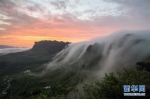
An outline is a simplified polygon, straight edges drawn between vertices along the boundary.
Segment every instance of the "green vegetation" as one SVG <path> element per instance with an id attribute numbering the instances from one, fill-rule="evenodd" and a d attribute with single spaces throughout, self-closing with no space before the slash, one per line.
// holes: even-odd
<path id="1" fill-rule="evenodd" d="M 121 75 L 119 72 L 116 76 L 114 73 L 106 74 L 104 78 L 100 81 L 97 81 L 88 85 L 87 84 L 83 86 L 84 94 L 84 95 L 79 98 L 81 99 L 140 99 L 144 97 L 124 97 L 123 94 L 123 85 L 145 85 L 146 87 L 146 98 L 149 98 L 150 96 L 150 71 L 142 70 L 137 71 L 133 69 L 124 69 L 124 71 Z"/>
<path id="2" fill-rule="evenodd" d="M 64 97 L 66 99 L 67 95 L 70 91 L 74 90 L 74 86 L 82 81 L 81 77 L 83 77 L 81 73 L 81 75 L 78 74 L 77 76 L 76 72 L 78 71 L 65 71 L 65 69 L 61 68 L 60 70 L 50 71 L 52 72 L 38 77 L 34 77 L 32 76 L 26 75 L 20 78 L 16 79 L 14 79 L 11 83 L 12 86 L 10 90 L 8 90 L 8 94 L 6 98 L 7 99 L 11 99 L 12 96 L 12 99 L 24 99 L 34 97 L 34 98 L 39 97 L 53 97 L 53 99 L 61 99 L 57 97 Z M 50 86 L 50 89 L 45 89 L 46 86 Z M 5 88 L 4 86 L 3 89 Z"/>
<path id="3" fill-rule="evenodd" d="M 16 79 L 11 83 L 12 85 L 11 89 L 10 89 L 8 94 L 5 99 L 71 99 L 67 97 L 67 96 L 70 91 L 75 92 L 79 92 L 77 91 L 79 90 L 74 87 L 79 83 L 81 83 L 83 78 L 83 74 L 78 74 L 76 70 L 73 71 L 71 70 L 66 71 L 63 67 L 59 69 L 55 70 L 50 73 L 44 75 L 39 77 L 34 77 L 27 75 L 21 78 L 17 79 Z M 83 90 L 84 94 L 80 95 L 78 93 L 79 99 L 136 99 L 138 98 L 136 97 L 124 97 L 123 94 L 123 85 L 133 85 L 133 84 L 137 85 L 141 84 L 146 85 L 146 97 L 150 97 L 150 71 L 145 69 L 145 67 L 143 67 L 143 64 L 136 66 L 141 69 L 132 69 L 127 68 L 123 70 L 123 73 L 119 73 L 115 74 L 114 73 L 106 74 L 104 78 L 100 81 L 96 81 L 90 84 L 86 84 L 83 86 Z M 46 86 L 50 86 L 50 89 L 45 89 L 44 87 Z M 75 99 L 76 96 L 71 96 Z M 137 97 L 140 99 L 141 99 L 141 97 Z M 150 64 L 148 63 L 143 63 L 146 64 Z"/>

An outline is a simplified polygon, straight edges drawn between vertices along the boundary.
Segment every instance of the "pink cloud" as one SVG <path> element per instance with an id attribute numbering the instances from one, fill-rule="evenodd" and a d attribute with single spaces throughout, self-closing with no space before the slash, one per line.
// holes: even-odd
<path id="1" fill-rule="evenodd" d="M 32 45 L 35 40 L 39 40 L 46 39 L 49 37 L 48 39 L 53 39 L 54 38 L 57 40 L 63 40 L 67 41 L 74 42 L 91 39 L 95 37 L 108 35 L 109 34 L 114 32 L 118 30 L 122 30 L 129 29 L 133 30 L 144 29 L 150 29 L 150 23 L 149 25 L 150 18 L 145 19 L 142 17 L 134 16 L 136 17 L 128 17 L 128 15 L 124 16 L 125 15 L 119 16 L 92 16 L 92 14 L 97 13 L 96 9 L 91 9 L 82 13 L 80 11 L 79 16 L 83 14 L 88 13 L 91 15 L 91 20 L 82 20 L 77 18 L 75 14 L 72 14 L 68 12 L 63 14 L 53 15 L 50 12 L 45 15 L 46 11 L 48 11 L 48 9 L 47 9 L 41 5 L 36 3 L 31 6 L 24 7 L 10 0 L 2 0 L 0 8 L 1 13 L 10 18 L 11 19 L 3 19 L 1 20 L 8 23 L 11 25 L 4 24 L 0 24 L 0 28 L 2 28 L 5 30 L 0 30 L 0 44 L 9 44 L 16 46 L 16 45 L 20 46 L 23 42 L 26 43 L 25 46 L 32 46 Z M 39 17 L 34 17 L 33 14 L 35 13 L 38 12 L 39 14 L 43 14 L 43 18 Z M 61 7 L 57 5 L 53 5 L 59 7 L 56 7 L 62 9 L 66 8 L 66 7 L 65 3 L 62 3 Z M 17 44 L 17 42 L 21 42 L 22 43 Z M 30 36 L 34 36 L 32 37 L 30 39 Z M 130 13 L 132 12 L 130 9 Z M 20 9 L 21 11 L 17 10 Z"/>

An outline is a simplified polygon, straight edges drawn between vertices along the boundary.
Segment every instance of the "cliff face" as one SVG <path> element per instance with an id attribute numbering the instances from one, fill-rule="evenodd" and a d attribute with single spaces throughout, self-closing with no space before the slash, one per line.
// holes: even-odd
<path id="1" fill-rule="evenodd" d="M 38 41 L 40 42 L 35 42 L 34 46 L 33 46 L 32 50 L 37 51 L 47 51 L 48 53 L 52 53 L 52 54 L 56 53 L 60 51 L 66 46 L 71 43 L 67 42 L 64 42 L 60 41 L 62 42 L 56 41 Z"/>

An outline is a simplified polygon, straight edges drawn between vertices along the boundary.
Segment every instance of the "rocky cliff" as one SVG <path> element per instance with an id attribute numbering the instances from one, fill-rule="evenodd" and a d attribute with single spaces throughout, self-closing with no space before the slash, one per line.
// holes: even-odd
<path id="1" fill-rule="evenodd" d="M 64 48 L 66 48 L 64 47 L 71 43 L 67 42 L 59 41 L 48 41 L 46 40 L 44 41 L 35 42 L 35 43 L 32 49 L 34 51 L 47 51 L 49 53 L 53 53 L 53 54 L 58 52 L 62 50 Z"/>

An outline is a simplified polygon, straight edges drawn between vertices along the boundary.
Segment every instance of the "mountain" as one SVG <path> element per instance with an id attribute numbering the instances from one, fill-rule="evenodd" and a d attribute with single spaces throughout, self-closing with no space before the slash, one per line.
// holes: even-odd
<path id="1" fill-rule="evenodd" d="M 53 54 L 58 52 L 62 50 L 66 45 L 71 44 L 69 42 L 65 42 L 59 41 L 61 42 L 57 41 L 50 41 L 44 40 L 46 41 L 35 42 L 35 43 L 32 49 L 30 50 L 35 51 L 47 51 L 49 53 Z"/>
<path id="2" fill-rule="evenodd" d="M 17 48 L 17 47 L 4 45 L 0 45 L 0 49 L 7 48 Z"/>
<path id="3" fill-rule="evenodd" d="M 15 74 L 25 71 L 27 69 L 31 69 L 36 68 L 41 65 L 49 61 L 50 61 L 53 56 L 54 55 L 60 51 L 67 45 L 70 43 L 66 42 L 52 41 L 51 41 L 38 41 L 40 42 L 35 42 L 34 47 L 26 51 L 13 53 L 10 53 L 6 55 L 0 56 L 0 74 L 3 75 L 8 75 Z"/>
<path id="4" fill-rule="evenodd" d="M 0 56 L 0 73 L 1 83 L 1 87 L 0 91 L 2 91 L 6 88 L 3 85 L 3 78 L 13 78 L 11 90 L 7 90 L 8 94 L 6 97 L 9 99 L 13 93 L 13 98 L 19 97 L 20 98 L 34 98 L 31 96 L 35 96 L 42 94 L 40 97 L 48 97 L 56 99 L 61 97 L 65 97 L 70 95 L 70 99 L 77 92 L 76 87 L 82 94 L 82 90 L 81 85 L 88 84 L 104 77 L 106 73 L 114 72 L 114 73 L 118 72 L 122 73 L 124 68 L 129 67 L 127 68 L 132 68 L 136 69 L 136 62 L 143 62 L 150 61 L 150 41 L 149 39 L 150 35 L 146 34 L 144 35 L 145 31 L 135 32 L 131 31 L 130 33 L 126 32 L 127 33 L 122 33 L 110 35 L 102 38 L 97 38 L 90 41 L 75 43 L 71 44 L 67 42 L 49 41 L 45 41 L 35 42 L 33 48 L 28 51 L 10 54 L 4 56 Z M 50 87 L 50 89 L 45 89 L 45 87 L 48 88 Z M 143 65 L 147 68 L 149 66 Z M 29 73 L 26 72 L 29 71 Z M 48 99 L 44 98 L 42 99 Z M 64 99 L 66 98 L 61 98 Z M 85 99 L 87 98 L 82 98 Z"/>
<path id="5" fill-rule="evenodd" d="M 26 82 L 24 81 L 27 75 L 24 75 L 25 71 L 30 72 L 28 71 L 37 72 L 43 70 L 45 68 L 44 65 L 46 63 L 47 63 L 52 60 L 52 59 L 56 54 L 62 50 L 69 44 L 70 44 L 69 42 L 49 41 L 38 41 L 40 42 L 35 42 L 35 43 L 32 48 L 26 51 L 13 53 L 10 53 L 6 55 L 0 56 L 0 90 L 1 92 L 4 91 L 7 82 L 5 82 L 5 79 L 13 79 L 10 81 L 14 81 L 15 79 L 15 83 L 13 82 L 11 82 L 15 84 L 12 84 L 13 88 L 17 85 L 21 85 L 19 84 L 20 82 L 21 84 L 20 79 L 24 79 L 21 81 Z M 36 79 L 33 77 L 34 78 L 30 81 L 33 82 L 37 81 L 40 79 Z M 7 92 L 9 92 L 10 88 L 8 88 L 10 87 L 6 88 Z M 1 99 L 4 96 L 5 98 L 5 95 L 1 95 L 0 94 Z M 45 80 L 45 77 L 41 78 Z M 8 99 L 10 98 L 8 94 Z M 28 86 L 23 86 L 26 87 Z M 19 82 L 18 81 L 19 79 Z"/>

